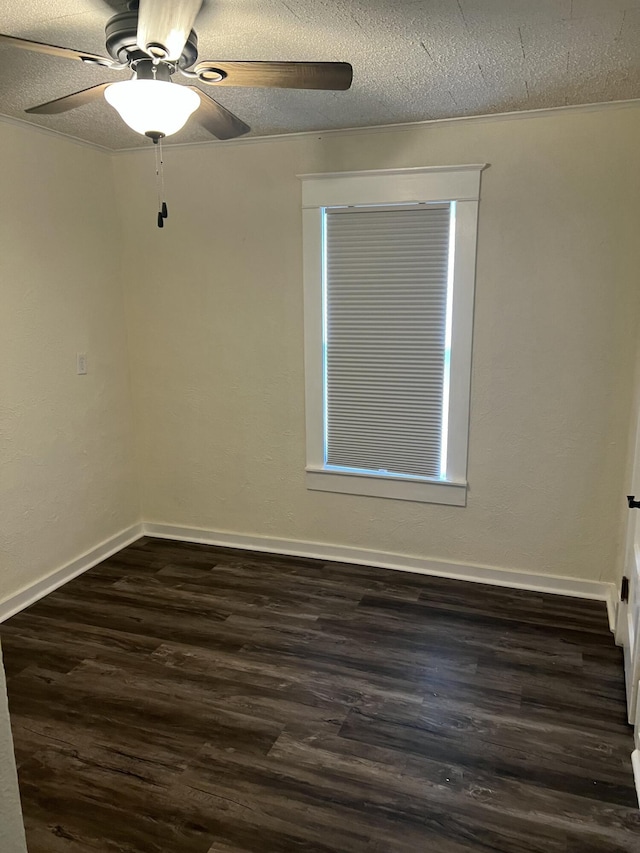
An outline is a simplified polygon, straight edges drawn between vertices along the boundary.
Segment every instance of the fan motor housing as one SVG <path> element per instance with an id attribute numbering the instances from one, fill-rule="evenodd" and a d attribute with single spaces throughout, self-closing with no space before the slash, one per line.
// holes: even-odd
<path id="1" fill-rule="evenodd" d="M 110 56 L 119 63 L 127 64 L 139 60 L 148 59 L 148 55 L 137 46 L 138 11 L 126 11 L 113 16 L 107 23 L 105 30 L 106 42 L 106 47 Z M 198 42 L 196 33 L 192 30 L 189 35 L 178 63 L 181 68 L 188 68 L 197 60 L 198 54 L 197 46 Z"/>

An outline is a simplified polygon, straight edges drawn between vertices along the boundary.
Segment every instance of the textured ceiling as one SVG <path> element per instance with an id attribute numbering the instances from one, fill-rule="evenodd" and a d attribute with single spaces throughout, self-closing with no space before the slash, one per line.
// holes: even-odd
<path id="1" fill-rule="evenodd" d="M 207 0 L 196 22 L 200 59 L 309 60 L 341 60 L 353 63 L 355 84 L 349 92 L 302 91 L 203 87 L 209 93 L 251 125 L 255 135 L 362 126 L 627 99 L 640 97 L 640 0 Z M 105 102 L 57 116 L 26 116 L 25 108 L 104 81 L 124 79 L 129 75 L 0 46 L 0 112 L 115 149 L 149 144 L 128 128 Z M 1 0 L 1 29 L 8 34 L 104 54 L 104 25 L 115 8 L 125 6 L 117 0 Z M 185 142 L 208 140 L 210 136 L 192 121 L 170 141 Z"/>

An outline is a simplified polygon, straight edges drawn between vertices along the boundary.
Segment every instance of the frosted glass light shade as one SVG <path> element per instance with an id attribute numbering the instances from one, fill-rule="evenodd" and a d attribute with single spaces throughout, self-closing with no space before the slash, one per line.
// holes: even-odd
<path id="1" fill-rule="evenodd" d="M 198 107 L 200 102 L 197 94 L 187 87 L 165 81 L 133 79 L 112 84 L 104 92 L 105 99 L 120 115 L 127 125 L 137 132 L 144 135 L 157 133 L 166 136 L 174 134 L 184 126 L 189 117 Z"/>

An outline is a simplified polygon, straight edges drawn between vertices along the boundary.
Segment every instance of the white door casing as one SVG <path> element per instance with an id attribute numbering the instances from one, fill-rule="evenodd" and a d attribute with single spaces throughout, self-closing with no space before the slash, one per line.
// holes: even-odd
<path id="1" fill-rule="evenodd" d="M 6 690 L 5 674 L 0 649 L 0 850 L 4 853 L 27 853 L 26 841 L 23 823 L 13 747 Z"/>
<path id="2" fill-rule="evenodd" d="M 635 749 L 632 755 L 632 761 L 638 794 L 640 799 L 640 703 L 639 699 L 640 675 L 640 507 L 632 506 L 637 500 L 640 504 L 640 404 L 637 413 L 634 455 L 627 478 L 629 507 L 626 535 L 624 570 L 626 593 L 618 603 L 616 614 L 615 638 L 617 643 L 623 647 L 628 721 L 635 727 L 634 736 Z"/>
<path id="3" fill-rule="evenodd" d="M 627 601 L 619 601 L 616 618 L 616 642 L 623 647 L 626 689 L 628 722 L 635 725 L 638 708 L 638 693 L 640 677 L 640 508 L 630 508 L 627 527 L 624 574 L 628 582 Z M 630 480 L 629 496 L 637 497 L 640 502 L 640 420 Z"/>

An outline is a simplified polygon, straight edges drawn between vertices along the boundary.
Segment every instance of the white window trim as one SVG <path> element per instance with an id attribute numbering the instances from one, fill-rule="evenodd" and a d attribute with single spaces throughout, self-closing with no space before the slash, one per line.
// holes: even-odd
<path id="1" fill-rule="evenodd" d="M 307 489 L 462 506 L 466 505 L 471 364 L 477 228 L 481 173 L 487 164 L 300 175 L 302 183 L 305 323 L 306 428 L 307 448 L 306 483 Z M 447 437 L 447 479 L 404 477 L 337 471 L 325 467 L 324 452 L 323 349 L 323 221 L 325 208 L 344 206 L 366 206 L 437 202 L 456 202 L 449 406 L 449 427 Z"/>

